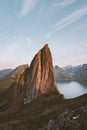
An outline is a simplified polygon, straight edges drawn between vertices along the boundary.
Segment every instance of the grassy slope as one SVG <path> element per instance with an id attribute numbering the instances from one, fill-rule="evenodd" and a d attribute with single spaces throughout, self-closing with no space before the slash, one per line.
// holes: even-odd
<path id="1" fill-rule="evenodd" d="M 71 110 L 70 111 L 80 108 L 79 107 L 87 105 L 87 101 L 86 103 L 87 98 L 87 94 L 83 96 L 73 99 L 69 100 L 66 100 L 62 98 L 61 97 L 60 95 L 58 98 L 57 94 L 52 93 L 45 95 L 43 95 L 41 96 L 32 102 L 32 103 L 24 105 L 23 103 L 21 108 L 20 106 L 19 112 L 18 110 L 16 113 L 11 114 L 7 114 L 3 113 L 5 114 L 1 117 L 0 124 L 0 125 L 4 124 L 5 126 L 2 128 L 11 127 L 12 130 L 37 130 L 35 129 L 40 128 L 47 124 L 50 119 L 54 120 L 63 112 L 67 110 Z M 11 125 L 8 125 L 9 124 Z"/>

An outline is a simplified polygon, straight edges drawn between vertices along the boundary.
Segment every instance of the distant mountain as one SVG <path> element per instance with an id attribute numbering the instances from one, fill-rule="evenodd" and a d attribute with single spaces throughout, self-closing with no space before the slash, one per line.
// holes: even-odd
<path id="1" fill-rule="evenodd" d="M 64 71 L 69 72 L 67 73 L 73 74 L 73 79 L 76 80 L 87 80 L 87 64 L 81 64 L 83 65 L 74 66 L 76 67 L 72 66 L 69 66 L 63 67 Z"/>
<path id="2" fill-rule="evenodd" d="M 2 79 L 9 75 L 13 70 L 14 69 L 3 69 L 5 70 L 0 70 L 0 79 Z"/>
<path id="3" fill-rule="evenodd" d="M 20 76 L 25 70 L 28 66 L 27 64 L 23 65 L 17 67 L 13 70 L 9 71 L 3 70 L 5 71 L 2 70 L 1 72 L 5 72 L 5 74 L 3 73 L 1 74 L 6 76 L 2 77 L 4 78 L 0 80 L 0 91 L 3 90 L 4 90 L 8 88 L 15 82 L 17 82 L 15 81 L 19 78 L 17 77 L 21 77 Z M 6 73 L 7 72 L 9 73 Z M 8 74 L 8 75 L 7 76 L 7 74 Z"/>
<path id="4" fill-rule="evenodd" d="M 75 66 L 69 65 L 65 67 L 63 67 L 64 71 L 65 71 L 72 74 L 76 73 L 83 65 L 79 65 L 74 67 Z"/>
<path id="5" fill-rule="evenodd" d="M 63 81 L 68 80 L 72 80 L 73 79 L 73 75 L 63 70 L 63 68 L 60 68 L 60 67 L 56 65 L 54 68 L 54 70 L 55 80 L 58 81 L 65 80 Z"/>
<path id="6" fill-rule="evenodd" d="M 82 64 L 74 75 L 74 79 L 79 80 L 86 80 L 87 82 L 87 64 L 83 64 L 83 66 Z"/>

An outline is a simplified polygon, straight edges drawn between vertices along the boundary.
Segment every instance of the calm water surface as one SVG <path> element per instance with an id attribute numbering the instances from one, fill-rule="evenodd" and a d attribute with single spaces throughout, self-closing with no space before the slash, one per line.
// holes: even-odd
<path id="1" fill-rule="evenodd" d="M 78 97 L 79 96 L 87 93 L 87 84 L 83 84 L 76 82 L 72 81 L 74 82 L 58 82 L 57 85 L 59 90 L 63 95 L 64 93 L 65 98 L 70 99 L 71 98 Z"/>

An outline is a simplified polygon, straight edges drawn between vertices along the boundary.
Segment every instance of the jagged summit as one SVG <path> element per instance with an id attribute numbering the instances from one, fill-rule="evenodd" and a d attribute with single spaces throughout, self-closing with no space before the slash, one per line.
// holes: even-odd
<path id="1" fill-rule="evenodd" d="M 50 50 L 48 46 L 48 44 L 47 44 L 36 54 L 31 63 L 27 77 L 26 82 L 25 98 L 27 103 L 31 102 L 33 100 L 42 94 L 48 93 L 52 91 L 57 91 L 56 84 L 55 86 L 54 76 L 53 67 L 52 58 Z"/>
<path id="2" fill-rule="evenodd" d="M 43 48 L 49 48 L 47 42 Z"/>

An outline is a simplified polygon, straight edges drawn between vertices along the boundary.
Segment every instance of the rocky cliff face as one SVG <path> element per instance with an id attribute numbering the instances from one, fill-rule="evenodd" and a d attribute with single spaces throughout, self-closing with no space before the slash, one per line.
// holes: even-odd
<path id="1" fill-rule="evenodd" d="M 19 95 L 23 92 L 24 94 L 25 88 L 25 84 L 28 71 L 29 70 L 28 65 L 26 65 L 23 71 L 17 75 L 17 77 L 13 85 L 11 86 L 14 86 L 14 97 L 16 97 L 21 96 Z M 23 98 L 24 98 L 24 97 L 23 96 Z"/>
<path id="2" fill-rule="evenodd" d="M 50 92 L 57 91 L 56 85 L 55 84 L 54 77 L 53 66 L 51 53 L 49 48 L 47 44 L 35 55 L 35 56 L 31 63 L 27 77 L 26 82 L 25 98 L 26 102 L 29 103 L 36 98 L 42 94 L 45 94 Z"/>

